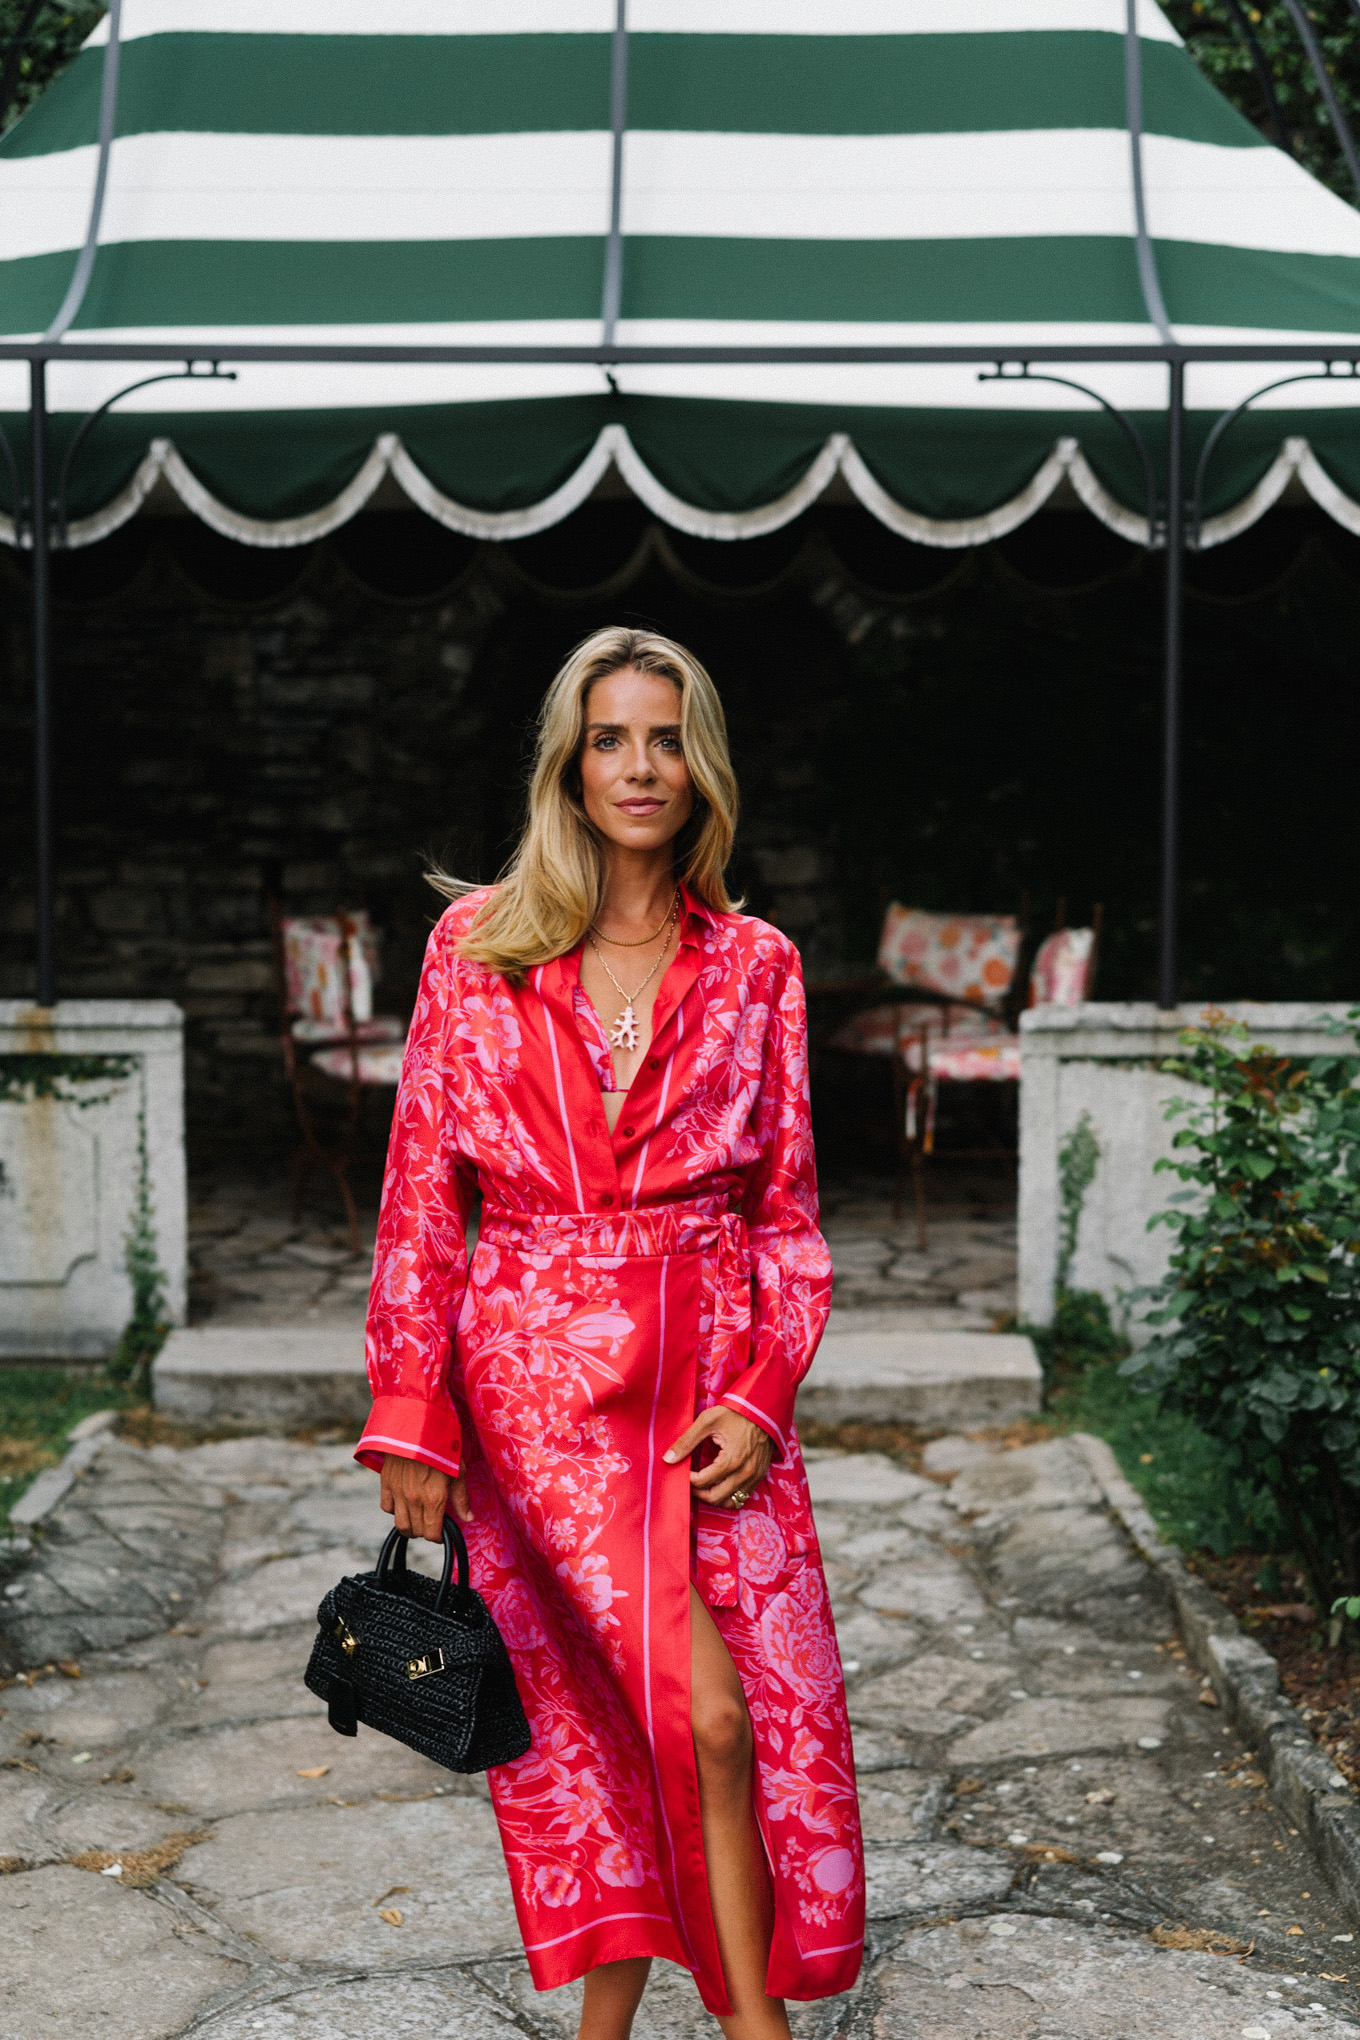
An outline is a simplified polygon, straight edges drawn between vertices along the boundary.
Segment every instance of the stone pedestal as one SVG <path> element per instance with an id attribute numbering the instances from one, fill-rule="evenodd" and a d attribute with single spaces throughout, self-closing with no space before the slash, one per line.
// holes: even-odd
<path id="1" fill-rule="evenodd" d="M 1086 1111 L 1101 1151 L 1096 1173 L 1084 1201 L 1070 1281 L 1072 1288 L 1100 1291 L 1120 1321 L 1123 1292 L 1159 1280 L 1166 1268 L 1171 1236 L 1163 1227 L 1148 1232 L 1148 1222 L 1181 1186 L 1175 1177 L 1154 1171 L 1158 1159 L 1171 1154 L 1176 1123 L 1164 1119 L 1166 1102 L 1193 1089 L 1165 1074 L 1162 1064 L 1177 1051 L 1180 1031 L 1203 1022 L 1204 1008 L 1188 1005 L 1166 1013 L 1150 1004 L 1092 1003 L 1073 1008 L 1040 1007 L 1021 1015 L 1022 1073 L 1020 1092 L 1019 1302 L 1022 1320 L 1043 1324 L 1052 1317 L 1060 1218 L 1059 1151 Z M 1329 1017 L 1344 1018 L 1349 1001 L 1333 1006 L 1239 1002 L 1221 1009 L 1250 1028 L 1251 1042 L 1269 1044 L 1291 1058 L 1334 1052 L 1348 1044 L 1325 1031 Z M 1146 1338 L 1134 1317 L 1128 1328 L 1135 1341 Z"/>
<path id="2" fill-rule="evenodd" d="M 126 1267 L 127 1243 L 143 1202 L 143 1153 L 145 1157 L 145 1203 L 172 1322 L 183 1322 L 186 1278 L 186 1193 L 183 1112 L 182 1013 L 169 1001 L 90 1001 L 39 1008 L 18 1001 L 0 1001 L 0 1358 L 98 1360 L 111 1354 L 132 1312 L 132 1288 Z"/>

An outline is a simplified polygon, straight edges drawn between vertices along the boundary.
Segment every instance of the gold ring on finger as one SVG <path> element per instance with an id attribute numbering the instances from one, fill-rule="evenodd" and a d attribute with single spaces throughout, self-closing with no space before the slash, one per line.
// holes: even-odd
<path id="1" fill-rule="evenodd" d="M 738 1509 L 751 1499 L 751 1491 L 739 1489 L 732 1492 L 728 1499 L 728 1506 L 734 1509 Z"/>

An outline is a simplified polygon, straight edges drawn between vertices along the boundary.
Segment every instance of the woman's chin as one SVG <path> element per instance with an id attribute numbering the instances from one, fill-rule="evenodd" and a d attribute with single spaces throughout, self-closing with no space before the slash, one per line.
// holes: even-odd
<path id="1" fill-rule="evenodd" d="M 652 817 L 632 822 L 625 818 L 613 820 L 601 832 L 607 841 L 632 850 L 645 851 L 658 851 L 667 847 L 678 833 L 681 824 L 674 823 L 670 817 Z"/>

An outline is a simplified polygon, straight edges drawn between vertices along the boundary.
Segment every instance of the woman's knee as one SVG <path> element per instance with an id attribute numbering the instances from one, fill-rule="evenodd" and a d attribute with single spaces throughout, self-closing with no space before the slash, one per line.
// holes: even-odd
<path id="1" fill-rule="evenodd" d="M 744 1702 L 738 1696 L 722 1692 L 711 1695 L 695 1695 L 692 1707 L 692 1729 L 697 1759 L 701 1769 L 717 1773 L 739 1773 L 750 1763 L 753 1745 L 751 1725 Z"/>

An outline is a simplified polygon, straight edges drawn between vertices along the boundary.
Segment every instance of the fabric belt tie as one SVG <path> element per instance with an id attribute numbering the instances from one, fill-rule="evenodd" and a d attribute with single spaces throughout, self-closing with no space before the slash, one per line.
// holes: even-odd
<path id="1" fill-rule="evenodd" d="M 751 1337 L 751 1267 L 747 1226 L 740 1212 L 717 1210 L 702 1204 L 679 1204 L 612 1213 L 517 1213 L 502 1207 L 484 1207 L 478 1239 L 488 1245 L 520 1254 L 612 1260 L 687 1254 L 709 1255 L 714 1263 L 712 1335 L 708 1379 L 709 1404 L 717 1401 L 748 1365 Z M 740 1510 L 694 1503 L 692 1567 L 694 1583 L 708 1607 L 736 1606 L 740 1581 Z M 746 1508 L 758 1507 L 760 1491 Z"/>

